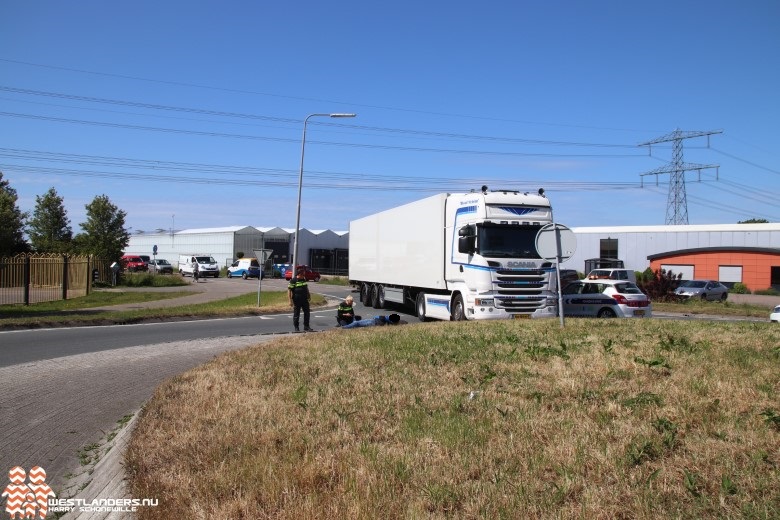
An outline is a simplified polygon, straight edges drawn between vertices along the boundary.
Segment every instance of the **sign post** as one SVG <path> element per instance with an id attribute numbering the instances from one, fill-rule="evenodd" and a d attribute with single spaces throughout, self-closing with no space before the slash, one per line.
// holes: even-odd
<path id="1" fill-rule="evenodd" d="M 266 262 L 273 252 L 273 250 L 269 249 L 253 249 L 254 253 L 260 265 L 260 272 L 258 276 L 257 303 L 258 309 L 260 306 L 260 300 L 262 280 L 263 276 L 264 268 Z"/>
<path id="2" fill-rule="evenodd" d="M 546 260 L 555 260 L 556 268 L 558 300 L 558 308 L 561 327 L 564 328 L 564 318 L 562 294 L 560 275 L 560 263 L 572 257 L 576 250 L 576 237 L 573 232 L 566 226 L 559 224 L 551 223 L 542 227 L 537 234 L 536 239 L 536 245 L 539 255 Z"/>
<path id="3" fill-rule="evenodd" d="M 158 267 L 156 263 L 156 256 L 158 251 L 158 247 L 157 245 L 153 245 L 153 249 L 154 269 L 154 273 L 156 276 L 158 269 Z"/>

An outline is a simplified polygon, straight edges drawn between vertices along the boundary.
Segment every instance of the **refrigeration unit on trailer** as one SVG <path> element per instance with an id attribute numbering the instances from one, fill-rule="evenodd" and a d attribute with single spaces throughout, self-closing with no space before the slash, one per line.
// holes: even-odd
<path id="1" fill-rule="evenodd" d="M 439 194 L 350 222 L 349 235 L 349 279 L 359 289 L 361 302 L 376 308 L 384 308 L 388 301 L 413 307 L 421 320 L 432 318 L 448 320 L 554 317 L 558 315 L 554 264 L 541 258 L 536 249 L 535 240 L 541 226 L 552 222 L 552 207 L 542 191 L 532 194 L 509 190 L 489 190 L 484 186 L 482 191 L 462 194 Z"/>

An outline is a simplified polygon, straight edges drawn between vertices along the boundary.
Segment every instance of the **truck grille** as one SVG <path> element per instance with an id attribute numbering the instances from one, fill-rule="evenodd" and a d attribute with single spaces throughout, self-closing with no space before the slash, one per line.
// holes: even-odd
<path id="1" fill-rule="evenodd" d="M 541 269 L 500 269 L 495 272 L 496 306 L 510 312 L 526 312 L 530 313 L 537 309 L 545 306 L 547 298 L 543 291 L 549 286 L 549 272 Z"/>

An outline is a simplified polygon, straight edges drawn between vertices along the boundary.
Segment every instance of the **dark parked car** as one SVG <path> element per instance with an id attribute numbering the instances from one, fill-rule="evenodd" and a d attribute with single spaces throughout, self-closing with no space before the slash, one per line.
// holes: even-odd
<path id="1" fill-rule="evenodd" d="M 684 282 L 675 290 L 675 294 L 685 299 L 698 298 L 702 300 L 719 301 L 725 301 L 728 296 L 728 288 L 724 285 L 717 281 L 711 280 L 689 280 Z"/>

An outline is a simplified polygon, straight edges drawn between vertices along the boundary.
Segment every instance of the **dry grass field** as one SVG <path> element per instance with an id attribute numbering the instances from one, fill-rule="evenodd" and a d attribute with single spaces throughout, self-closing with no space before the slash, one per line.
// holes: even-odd
<path id="1" fill-rule="evenodd" d="M 780 327 L 773 324 L 636 320 L 569 320 L 562 330 L 557 320 L 415 324 L 291 336 L 267 345 L 227 354 L 163 384 L 143 411 L 125 459 L 133 496 L 159 498 L 160 507 L 143 509 L 140 518 L 240 519 L 517 518 L 780 518 Z"/>

